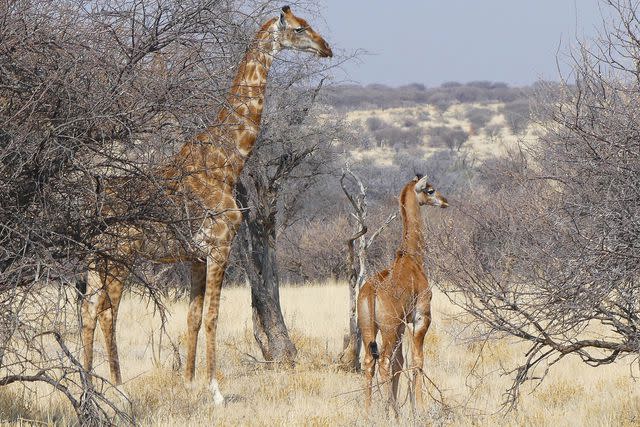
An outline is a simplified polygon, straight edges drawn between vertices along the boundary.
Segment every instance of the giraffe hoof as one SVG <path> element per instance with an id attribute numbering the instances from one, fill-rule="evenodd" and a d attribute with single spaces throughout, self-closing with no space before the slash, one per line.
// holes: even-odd
<path id="1" fill-rule="evenodd" d="M 225 403 L 225 399 L 221 392 L 220 393 L 219 386 L 217 380 L 213 379 L 210 384 L 209 387 L 213 397 L 213 401 L 215 405 L 221 405 Z"/>

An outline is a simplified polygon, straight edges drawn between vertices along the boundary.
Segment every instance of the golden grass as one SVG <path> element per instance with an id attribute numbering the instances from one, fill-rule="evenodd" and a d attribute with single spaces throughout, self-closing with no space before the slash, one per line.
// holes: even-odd
<path id="1" fill-rule="evenodd" d="M 347 288 L 343 282 L 305 287 L 284 287 L 281 292 L 284 315 L 299 352 L 298 365 L 292 370 L 273 370 L 251 358 L 260 358 L 251 333 L 250 296 L 247 288 L 224 288 L 218 337 L 218 378 L 227 400 L 226 406 L 214 406 L 202 378 L 203 356 L 199 354 L 198 386 L 190 391 L 184 387 L 180 372 L 173 371 L 174 356 L 166 336 L 160 345 L 159 320 L 148 303 L 136 296 L 127 296 L 121 309 L 118 337 L 126 391 L 132 400 L 131 411 L 142 425 L 306 425 L 313 426 L 394 424 L 386 416 L 380 394 L 376 394 L 371 414 L 367 416 L 362 407 L 362 376 L 339 371 L 333 361 L 342 348 L 343 335 L 347 327 Z M 406 379 L 401 380 L 400 401 L 404 402 L 398 424 L 403 425 L 445 424 L 450 425 L 638 425 L 640 421 L 640 389 L 630 374 L 628 365 L 620 364 L 593 369 L 584 366 L 578 360 L 567 358 L 551 371 L 548 378 L 530 395 L 531 387 L 525 388 L 518 410 L 507 414 L 499 412 L 504 392 L 511 379 L 500 375 L 502 365 L 513 365 L 521 358 L 525 346 L 505 340 L 488 343 L 468 342 L 462 314 L 442 295 L 436 292 L 433 303 L 434 320 L 425 342 L 425 372 L 442 391 L 449 409 L 429 397 L 424 408 L 414 413 L 406 399 Z M 73 423 L 73 413 L 62 398 L 45 387 L 37 387 L 29 391 L 14 387 L 0 388 L 0 421 L 22 424 L 29 420 L 53 424 Z M 166 333 L 184 350 L 183 340 L 186 323 L 186 301 L 167 302 L 171 316 Z M 97 372 L 108 376 L 101 339 L 98 332 Z M 438 395 L 431 386 L 429 392 Z"/>

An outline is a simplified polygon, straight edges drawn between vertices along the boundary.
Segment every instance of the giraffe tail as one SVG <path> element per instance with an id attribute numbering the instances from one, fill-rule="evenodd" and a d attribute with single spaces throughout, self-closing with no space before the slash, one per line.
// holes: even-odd
<path id="1" fill-rule="evenodd" d="M 83 298 L 87 291 L 87 282 L 86 275 L 82 278 L 75 281 L 75 285 L 77 293 L 77 299 L 79 302 Z"/>
<path id="2" fill-rule="evenodd" d="M 379 352 L 378 347 L 376 341 L 372 341 L 368 344 L 372 356 L 374 360 L 378 360 L 379 358 Z"/>

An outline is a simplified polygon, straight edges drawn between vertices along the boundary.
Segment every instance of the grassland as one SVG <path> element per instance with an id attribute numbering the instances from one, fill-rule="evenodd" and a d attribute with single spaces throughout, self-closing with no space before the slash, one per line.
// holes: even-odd
<path id="1" fill-rule="evenodd" d="M 201 378 L 196 389 L 186 390 L 176 366 L 176 360 L 166 337 L 161 343 L 159 336 L 160 320 L 146 301 L 136 296 L 128 296 L 122 305 L 119 326 L 119 343 L 125 383 L 124 388 L 131 400 L 130 410 L 142 425 L 156 425 L 385 425 L 397 423 L 386 417 L 381 397 L 377 392 L 373 410 L 368 415 L 362 408 L 361 375 L 339 371 L 334 361 L 341 348 L 347 324 L 347 287 L 342 282 L 321 285 L 282 288 L 282 302 L 286 320 L 299 352 L 298 365 L 291 370 L 275 370 L 255 360 L 260 358 L 252 339 L 249 290 L 245 288 L 224 288 L 218 339 L 219 354 L 217 375 L 227 399 L 225 406 L 214 406 Z M 401 388 L 400 399 L 403 403 L 398 425 L 638 425 L 640 421 L 640 388 L 633 378 L 628 365 L 623 363 L 596 369 L 588 368 L 573 359 L 564 360 L 535 391 L 525 388 L 518 410 L 506 414 L 500 411 L 504 392 L 511 380 L 502 374 L 501 366 L 511 366 L 522 357 L 525 346 L 505 339 L 484 344 L 468 340 L 470 333 L 463 316 L 441 293 L 436 293 L 433 302 L 434 320 L 425 343 L 425 372 L 442 392 L 442 403 L 433 385 L 429 391 L 438 399 L 428 398 L 425 407 L 413 412 L 406 398 L 406 387 Z M 74 421 L 73 412 L 58 395 L 43 387 L 28 390 L 13 387 L 0 389 L 0 420 L 13 423 L 35 423 L 66 424 Z M 170 314 L 167 333 L 183 349 L 187 305 L 185 301 L 167 302 Z M 97 371 L 105 376 L 108 372 L 99 336 Z M 203 358 L 200 354 L 198 375 L 202 377 Z"/>

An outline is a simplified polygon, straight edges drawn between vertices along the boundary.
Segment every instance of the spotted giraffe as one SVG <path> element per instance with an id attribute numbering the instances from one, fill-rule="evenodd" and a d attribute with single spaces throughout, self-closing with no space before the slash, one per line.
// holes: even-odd
<path id="1" fill-rule="evenodd" d="M 182 203 L 188 198 L 193 218 L 198 218 L 199 225 L 188 248 L 163 241 L 164 252 L 155 248 L 143 230 L 133 227 L 122 227 L 110 233 L 120 237 L 115 248 L 109 249 L 118 256 L 97 258 L 89 266 L 86 295 L 82 303 L 82 332 L 84 351 L 84 369 L 92 370 L 94 333 L 98 321 L 104 334 L 112 382 L 118 385 L 122 382 L 116 339 L 116 326 L 119 306 L 125 281 L 131 269 L 112 260 L 128 255 L 139 256 L 162 262 L 190 262 L 192 271 L 190 301 L 188 312 L 187 351 L 185 380 L 189 385 L 194 379 L 197 339 L 202 320 L 204 303 L 209 304 L 204 319 L 206 334 L 206 373 L 213 400 L 217 405 L 225 402 L 215 376 L 216 348 L 216 332 L 222 283 L 231 245 L 242 218 L 235 201 L 233 190 L 247 158 L 251 153 L 258 134 L 263 110 L 268 73 L 276 54 L 284 49 L 310 52 L 324 58 L 333 56 L 332 51 L 327 43 L 305 20 L 294 15 L 289 6 L 284 6 L 279 16 L 269 20 L 262 25 L 239 66 L 226 102 L 219 112 L 215 126 L 209 127 L 183 145 L 172 161 L 160 168 L 158 174 L 167 184 L 163 191 L 166 196 Z M 105 191 L 107 199 L 110 192 L 107 182 Z M 111 210 L 117 212 L 118 206 L 111 206 Z"/>

